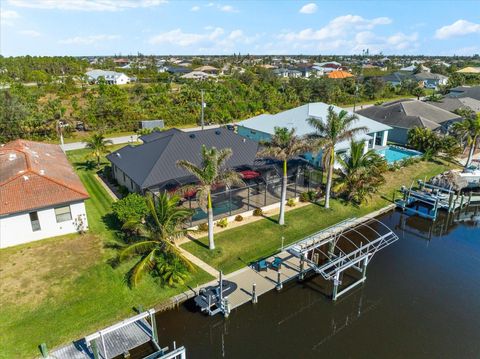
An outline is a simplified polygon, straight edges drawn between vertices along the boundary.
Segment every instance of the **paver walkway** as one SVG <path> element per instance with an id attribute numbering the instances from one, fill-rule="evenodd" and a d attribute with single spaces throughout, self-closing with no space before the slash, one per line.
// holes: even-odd
<path id="1" fill-rule="evenodd" d="M 203 261 L 189 252 L 180 247 L 177 247 L 178 249 L 182 254 L 184 256 L 191 262 L 202 269 L 203 270 L 215 277 L 218 277 L 219 273 L 219 271 L 214 268 Z"/>

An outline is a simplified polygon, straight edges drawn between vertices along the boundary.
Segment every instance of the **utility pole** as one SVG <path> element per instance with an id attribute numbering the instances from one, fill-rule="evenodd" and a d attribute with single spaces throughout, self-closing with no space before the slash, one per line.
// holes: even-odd
<path id="1" fill-rule="evenodd" d="M 201 129 L 204 130 L 204 109 L 205 105 L 204 100 L 204 90 L 201 90 Z"/>
<path id="2" fill-rule="evenodd" d="M 63 128 L 64 124 L 63 123 L 61 120 L 58 120 L 57 125 L 58 125 L 58 129 L 60 134 L 60 139 L 61 145 L 62 151 L 64 147 Z"/>

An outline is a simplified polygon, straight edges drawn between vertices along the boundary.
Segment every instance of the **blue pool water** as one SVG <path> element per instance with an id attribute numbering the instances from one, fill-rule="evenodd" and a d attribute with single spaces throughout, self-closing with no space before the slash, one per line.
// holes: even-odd
<path id="1" fill-rule="evenodd" d="M 387 163 L 391 164 L 392 163 L 411 157 L 413 157 L 421 155 L 421 153 L 417 151 L 396 147 L 391 146 L 387 146 L 385 149 L 377 150 L 378 153 L 386 159 Z"/>
<path id="2" fill-rule="evenodd" d="M 226 201 L 221 201 L 217 203 L 213 202 L 213 212 L 214 216 L 220 215 L 223 214 L 229 214 L 230 211 L 234 211 L 242 207 L 242 203 L 232 200 L 231 202 L 228 200 L 224 200 Z M 195 211 L 194 215 L 192 217 L 192 221 L 196 221 L 201 220 L 207 218 L 207 213 L 205 213 L 202 209 L 198 208 Z"/>

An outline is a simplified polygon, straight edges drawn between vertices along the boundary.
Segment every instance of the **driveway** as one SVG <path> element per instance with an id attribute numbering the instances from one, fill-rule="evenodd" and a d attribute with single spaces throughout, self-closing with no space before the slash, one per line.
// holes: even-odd
<path id="1" fill-rule="evenodd" d="M 138 140 L 138 136 L 136 135 L 132 135 L 128 136 L 122 136 L 118 137 L 108 138 L 110 140 L 115 144 L 120 144 L 132 142 L 137 142 Z M 73 142 L 75 143 L 70 143 L 64 144 L 63 149 L 64 151 L 68 151 L 82 149 L 86 147 L 86 144 L 82 142 Z"/>

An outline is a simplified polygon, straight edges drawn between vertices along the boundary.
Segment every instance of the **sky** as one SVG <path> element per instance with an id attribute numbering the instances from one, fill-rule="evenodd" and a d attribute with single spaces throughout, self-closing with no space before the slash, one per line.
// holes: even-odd
<path id="1" fill-rule="evenodd" d="M 0 54 L 4 56 L 33 55 L 134 55 L 139 52 L 148 55 L 227 55 L 235 53 L 248 54 L 303 54 L 307 55 L 360 54 L 367 48 L 371 54 L 471 55 L 480 53 L 480 0 L 462 1 L 405 0 L 399 1 L 301 1 L 247 0 L 239 1 L 111 0 L 0 0 Z"/>

